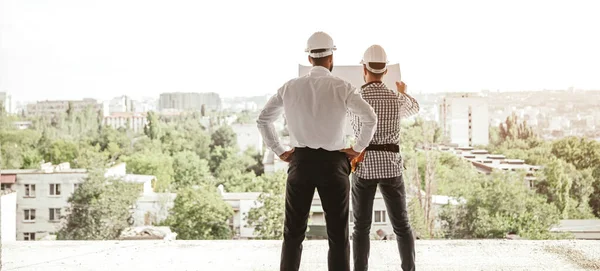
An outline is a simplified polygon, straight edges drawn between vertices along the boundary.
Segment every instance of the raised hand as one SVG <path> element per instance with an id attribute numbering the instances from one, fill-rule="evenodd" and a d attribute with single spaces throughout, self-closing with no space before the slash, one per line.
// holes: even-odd
<path id="1" fill-rule="evenodd" d="M 404 82 L 400 81 L 401 82 L 396 82 L 397 91 L 402 94 L 406 94 L 407 85 Z"/>

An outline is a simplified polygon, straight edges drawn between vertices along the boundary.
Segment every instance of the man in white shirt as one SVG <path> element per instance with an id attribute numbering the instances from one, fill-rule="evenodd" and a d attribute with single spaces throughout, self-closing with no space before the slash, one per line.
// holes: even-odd
<path id="1" fill-rule="evenodd" d="M 357 89 L 347 82 L 332 75 L 333 63 L 333 52 L 336 48 L 330 36 L 322 32 L 316 32 L 308 39 L 306 52 L 313 67 L 308 75 L 291 80 L 284 84 L 268 102 L 262 111 L 257 122 L 259 129 L 268 148 L 289 164 L 286 192 L 284 239 L 281 257 L 280 270 L 298 270 L 300 265 L 303 241 L 305 237 L 310 209 L 315 189 L 318 191 L 325 214 L 329 244 L 328 262 L 329 270 L 350 270 L 349 261 L 349 175 L 351 170 L 349 160 L 354 158 L 368 146 L 375 131 L 377 119 L 372 107 L 362 99 Z M 348 149 L 345 134 L 346 114 L 348 111 L 360 117 L 362 126 L 355 145 Z M 273 124 L 282 113 L 285 113 L 290 137 L 291 150 L 287 150 L 281 145 Z"/>

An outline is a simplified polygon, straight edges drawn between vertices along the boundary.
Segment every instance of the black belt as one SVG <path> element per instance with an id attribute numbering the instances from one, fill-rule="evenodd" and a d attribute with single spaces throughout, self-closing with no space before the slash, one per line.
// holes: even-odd
<path id="1" fill-rule="evenodd" d="M 385 151 L 398 153 L 400 152 L 400 148 L 399 145 L 395 144 L 383 144 L 379 145 L 371 144 L 364 150 L 381 151 Z"/>

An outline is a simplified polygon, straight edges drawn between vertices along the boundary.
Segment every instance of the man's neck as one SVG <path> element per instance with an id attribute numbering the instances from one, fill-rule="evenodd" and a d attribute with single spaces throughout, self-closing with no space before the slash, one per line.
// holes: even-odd
<path id="1" fill-rule="evenodd" d="M 365 77 L 366 84 L 376 83 L 380 83 L 382 82 L 382 78 L 376 78 L 367 74 Z"/>

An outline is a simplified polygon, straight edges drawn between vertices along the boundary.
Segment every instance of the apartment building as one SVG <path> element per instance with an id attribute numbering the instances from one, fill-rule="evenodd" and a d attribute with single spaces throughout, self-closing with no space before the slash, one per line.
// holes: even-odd
<path id="1" fill-rule="evenodd" d="M 10 114 L 12 113 L 16 113 L 14 111 L 12 99 L 12 96 L 5 92 L 0 92 L 0 108 L 6 112 Z"/>
<path id="2" fill-rule="evenodd" d="M 162 111 L 174 110 L 181 111 L 200 111 L 204 105 L 206 112 L 213 111 L 217 111 L 222 109 L 222 102 L 219 94 L 211 92 L 209 93 L 194 93 L 175 92 L 171 93 L 164 93 L 160 94 L 159 103 L 159 110 Z"/>
<path id="3" fill-rule="evenodd" d="M 439 104 L 439 122 L 444 138 L 448 143 L 457 145 L 463 147 L 470 147 L 478 145 L 489 145 L 489 121 L 488 102 L 486 97 L 477 96 L 477 94 L 471 93 L 464 93 L 462 94 L 450 94 L 443 98 Z"/>
<path id="4" fill-rule="evenodd" d="M 0 175 L 2 179 L 2 190 L 16 190 L 16 240 L 22 240 L 29 241 L 50 238 L 60 229 L 63 215 L 69 205 L 67 201 L 71 195 L 85 179 L 88 174 L 86 169 L 71 169 L 69 163 L 63 163 L 59 165 L 53 165 L 48 163 L 41 165 L 39 169 L 15 170 L 2 170 Z M 141 184 L 141 196 L 154 194 L 153 189 L 154 176 L 126 174 L 126 165 L 122 163 L 108 169 L 104 176 L 108 178 L 118 178 L 128 182 Z M 144 209 L 138 212 L 144 213 Z"/>
<path id="5" fill-rule="evenodd" d="M 39 101 L 34 104 L 27 104 L 27 114 L 30 116 L 37 116 L 54 115 L 64 113 L 66 113 L 70 105 L 75 112 L 80 112 L 90 108 L 95 111 L 103 112 L 103 106 L 97 100 L 93 99 L 85 99 L 81 100 L 69 100 L 47 101 Z"/>
<path id="6" fill-rule="evenodd" d="M 108 116 L 105 116 L 103 120 L 104 124 L 111 127 L 115 129 L 123 128 L 127 128 L 137 133 L 142 133 L 144 130 L 144 128 L 148 122 L 147 118 L 146 113 L 123 112 L 121 113 L 113 113 Z"/>

